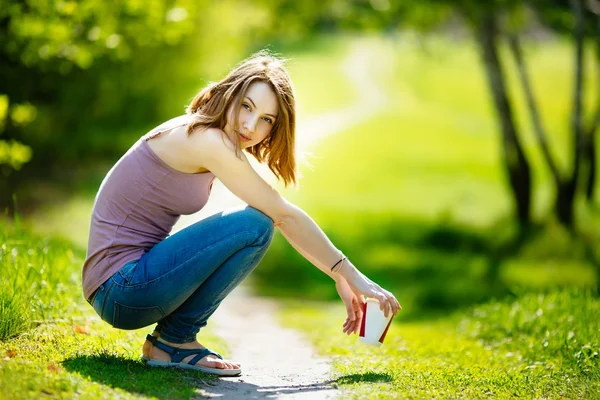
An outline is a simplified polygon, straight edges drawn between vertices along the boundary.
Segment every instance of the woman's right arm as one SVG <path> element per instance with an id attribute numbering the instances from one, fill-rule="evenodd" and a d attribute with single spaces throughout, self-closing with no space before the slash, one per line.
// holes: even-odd
<path id="1" fill-rule="evenodd" d="M 366 277 L 347 260 L 335 274 L 330 269 L 341 257 L 341 252 L 336 248 L 313 220 L 303 210 L 287 201 L 255 172 L 243 153 L 241 158 L 236 156 L 232 143 L 225 138 L 221 130 L 211 128 L 204 131 L 196 131 L 189 137 L 193 144 L 190 148 L 203 167 L 209 170 L 234 194 L 249 205 L 259 210 L 271 218 L 276 226 L 288 240 L 309 262 L 334 279 L 341 276 L 356 290 L 368 297 L 376 298 L 380 301 L 382 310 L 386 313 L 391 312 L 395 314 L 400 307 L 394 296 Z"/>

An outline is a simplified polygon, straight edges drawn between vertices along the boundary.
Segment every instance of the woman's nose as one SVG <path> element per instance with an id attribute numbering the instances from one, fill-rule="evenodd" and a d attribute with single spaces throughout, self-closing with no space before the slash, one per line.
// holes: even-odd
<path id="1" fill-rule="evenodd" d="M 250 116 L 244 121 L 243 126 L 248 132 L 254 132 L 256 128 L 257 120 L 257 118 L 255 117 Z"/>

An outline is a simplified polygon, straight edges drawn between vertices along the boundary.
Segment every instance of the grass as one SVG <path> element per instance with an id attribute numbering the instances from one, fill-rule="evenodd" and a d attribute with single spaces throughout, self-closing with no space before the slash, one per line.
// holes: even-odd
<path id="1" fill-rule="evenodd" d="M 128 331 L 114 329 L 100 319 L 82 297 L 80 276 L 84 252 L 66 241 L 33 234 L 18 224 L 9 224 L 5 221 L 0 223 L 0 269 L 2 273 L 0 290 L 0 398 L 7 399 L 48 397 L 69 399 L 74 398 L 194 398 L 200 394 L 199 386 L 213 380 L 213 376 L 193 371 L 154 369 L 143 364 L 140 359 L 143 341 L 150 328 Z M 200 340 L 207 346 L 226 352 L 227 344 L 215 336 L 209 328 L 202 331 Z"/>
<path id="2" fill-rule="evenodd" d="M 587 291 L 567 290 L 536 294 L 531 293 L 474 307 L 465 312 L 452 313 L 443 318 L 424 321 L 405 321 L 401 313 L 395 318 L 382 348 L 371 347 L 358 341 L 356 336 L 349 337 L 341 333 L 345 312 L 340 305 L 289 303 L 282 317 L 283 323 L 290 327 L 303 330 L 316 347 L 319 353 L 333 359 L 335 384 L 342 390 L 342 398 L 537 398 L 597 398 L 600 394 L 600 300 Z"/>

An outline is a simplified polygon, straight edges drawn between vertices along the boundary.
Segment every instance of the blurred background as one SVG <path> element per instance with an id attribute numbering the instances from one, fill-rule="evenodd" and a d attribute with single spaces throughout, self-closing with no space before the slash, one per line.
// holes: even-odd
<path id="1" fill-rule="evenodd" d="M 600 196 L 597 160 L 600 113 L 600 2 L 596 0 L 391 1 L 387 0 L 260 0 L 252 2 L 233 0 L 14 1 L 3 0 L 0 9 L 0 202 L 4 222 L 25 224 L 38 233 L 68 240 L 80 255 L 85 253 L 90 214 L 96 192 L 106 172 L 139 137 L 163 121 L 183 113 L 186 105 L 203 86 L 224 76 L 238 61 L 265 47 L 287 58 L 298 101 L 298 150 L 302 155 L 300 188 L 279 188 L 286 198 L 309 213 L 333 241 L 366 275 L 395 293 L 405 308 L 405 319 L 442 314 L 496 297 L 564 287 L 597 288 L 600 284 Z M 252 284 L 261 294 L 299 299 L 333 300 L 337 295 L 329 279 L 296 253 L 278 233 L 269 252 L 252 277 Z"/>

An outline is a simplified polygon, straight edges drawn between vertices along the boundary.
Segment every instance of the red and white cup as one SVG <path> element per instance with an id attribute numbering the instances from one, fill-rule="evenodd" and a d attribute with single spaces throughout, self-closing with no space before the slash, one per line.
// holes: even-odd
<path id="1" fill-rule="evenodd" d="M 379 347 L 382 345 L 393 318 L 393 314 L 390 312 L 389 316 L 386 318 L 383 311 L 380 308 L 379 302 L 375 299 L 367 298 L 365 303 L 363 305 L 363 315 L 361 323 L 360 334 L 359 340 L 362 342 Z"/>

